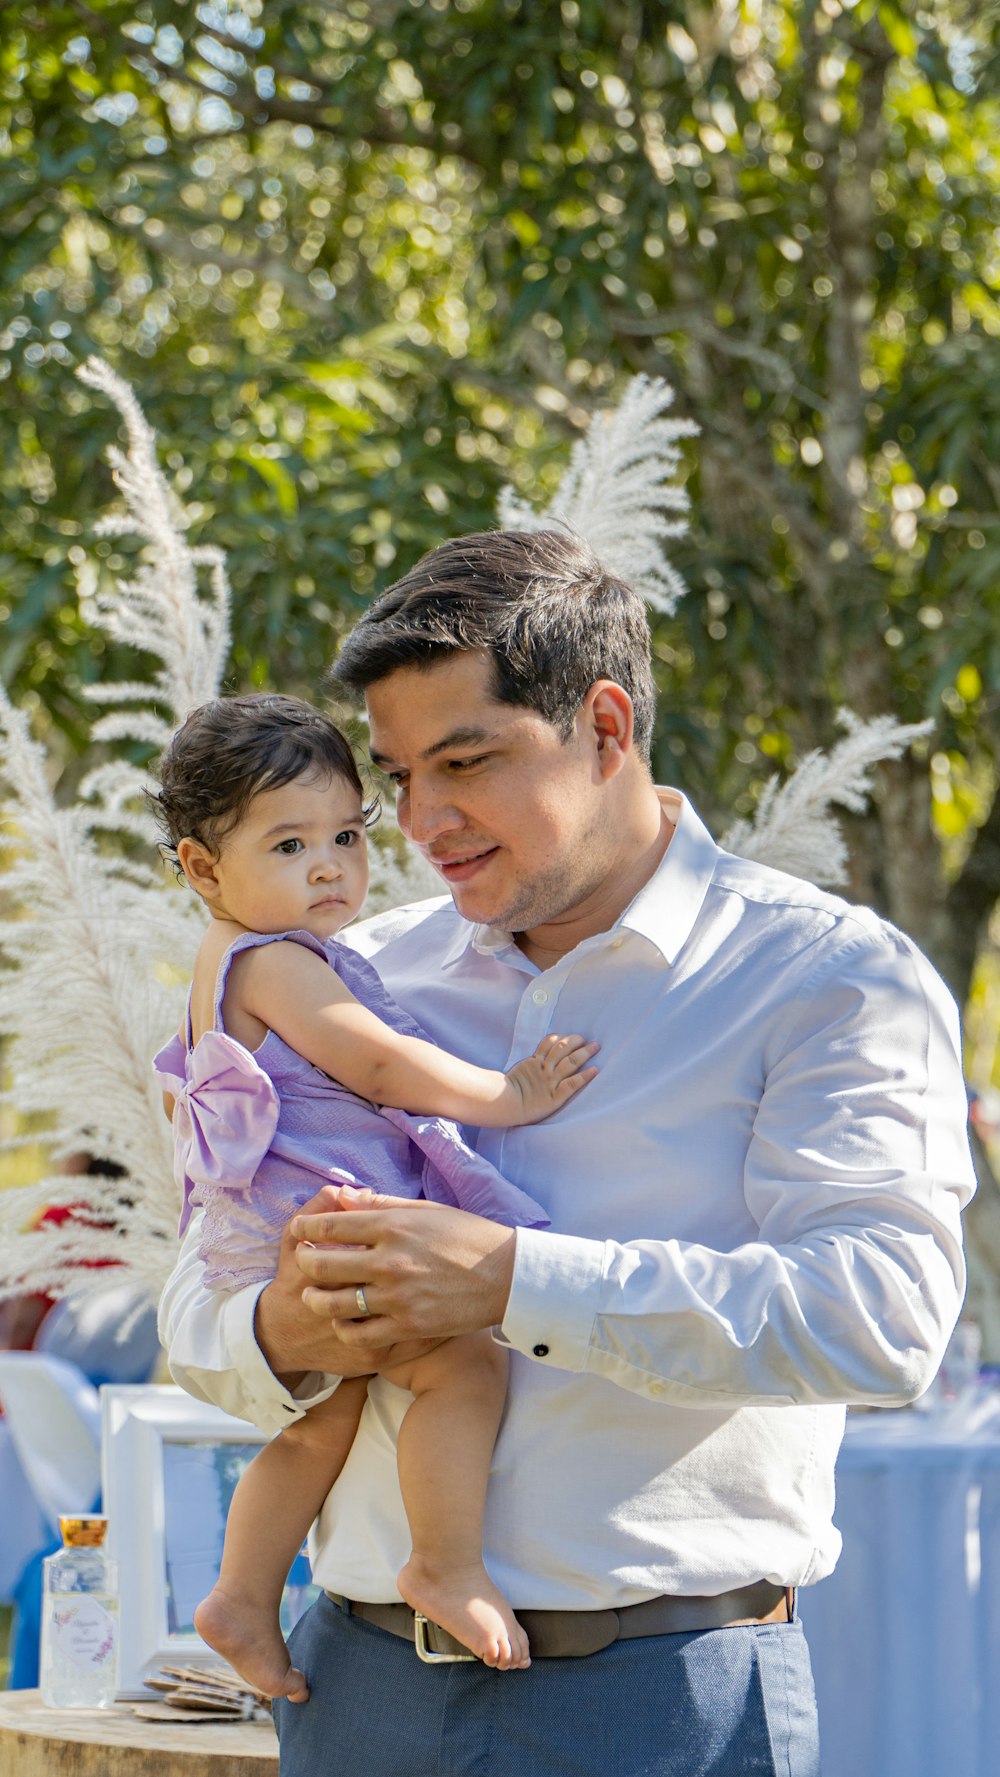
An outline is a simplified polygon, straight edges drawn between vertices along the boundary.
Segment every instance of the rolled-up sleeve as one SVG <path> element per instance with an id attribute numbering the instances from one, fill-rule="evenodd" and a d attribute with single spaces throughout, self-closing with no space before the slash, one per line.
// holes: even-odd
<path id="1" fill-rule="evenodd" d="M 899 1403 L 913 1399 L 929 1385 L 960 1310 L 965 1282 L 959 1214 L 975 1190 L 956 1007 L 933 969 L 905 937 L 884 926 L 829 951 L 795 986 L 765 1043 L 763 1088 L 738 1187 L 759 1235 L 728 1250 L 681 1240 L 601 1242 L 519 1229 L 514 1281 L 502 1329 L 505 1340 L 539 1361 L 599 1375 L 627 1389 L 688 1407 L 746 1403 Z"/>
<path id="2" fill-rule="evenodd" d="M 158 1322 L 160 1340 L 166 1350 L 171 1377 L 185 1391 L 259 1427 L 264 1433 L 275 1434 L 333 1391 L 338 1379 L 318 1372 L 307 1374 L 293 1395 L 272 1372 L 256 1340 L 254 1329 L 256 1307 L 263 1285 L 255 1284 L 230 1292 L 205 1286 L 205 1267 L 198 1255 L 201 1213 L 196 1212 L 183 1240 L 177 1261 L 161 1297 Z"/>

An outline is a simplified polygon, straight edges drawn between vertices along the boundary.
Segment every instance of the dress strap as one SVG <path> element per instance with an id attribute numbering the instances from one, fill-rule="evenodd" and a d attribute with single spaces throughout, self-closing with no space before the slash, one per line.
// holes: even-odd
<path id="1" fill-rule="evenodd" d="M 235 957 L 242 952 L 251 949 L 260 948 L 275 942 L 290 941 L 298 943 L 328 961 L 327 952 L 321 940 L 303 929 L 273 933 L 260 933 L 246 932 L 240 935 L 223 955 L 217 973 L 213 1014 L 213 1029 L 223 1032 L 225 1028 L 222 1019 L 222 1008 L 229 971 Z M 187 1031 L 189 1046 L 191 1031 L 189 1002 Z"/>

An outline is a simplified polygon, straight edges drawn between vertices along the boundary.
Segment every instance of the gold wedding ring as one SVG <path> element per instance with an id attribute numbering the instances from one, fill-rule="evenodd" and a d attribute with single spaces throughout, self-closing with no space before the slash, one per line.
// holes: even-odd
<path id="1" fill-rule="evenodd" d="M 362 1317 L 367 1317 L 371 1315 L 371 1310 L 366 1300 L 364 1288 L 362 1285 L 356 1288 L 355 1295 L 358 1314 Z"/>

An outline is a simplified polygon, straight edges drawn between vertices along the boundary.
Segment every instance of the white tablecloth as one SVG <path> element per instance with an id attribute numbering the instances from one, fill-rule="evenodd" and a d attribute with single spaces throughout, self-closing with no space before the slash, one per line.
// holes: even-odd
<path id="1" fill-rule="evenodd" d="M 837 1523 L 845 1541 L 835 1574 L 798 1596 L 812 1654 L 819 1709 L 823 1777 L 996 1777 L 1000 1769 L 1000 1396 L 993 1394 L 962 1407 L 925 1414 L 911 1410 L 851 1416 L 837 1471 Z"/>

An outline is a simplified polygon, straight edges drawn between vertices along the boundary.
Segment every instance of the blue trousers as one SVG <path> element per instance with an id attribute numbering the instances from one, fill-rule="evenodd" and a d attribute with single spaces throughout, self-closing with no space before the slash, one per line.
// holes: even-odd
<path id="1" fill-rule="evenodd" d="M 306 1674 L 312 1693 L 306 1705 L 275 1701 L 283 1777 L 682 1777 L 819 1777 L 816 1708 L 808 1654 L 800 1623 L 633 1639 L 580 1659 L 537 1659 L 526 1672 L 495 1673 L 480 1663 L 428 1666 L 419 1661 L 411 1644 L 348 1615 L 323 1595 L 297 1626 L 290 1641 L 296 1663 Z"/>

